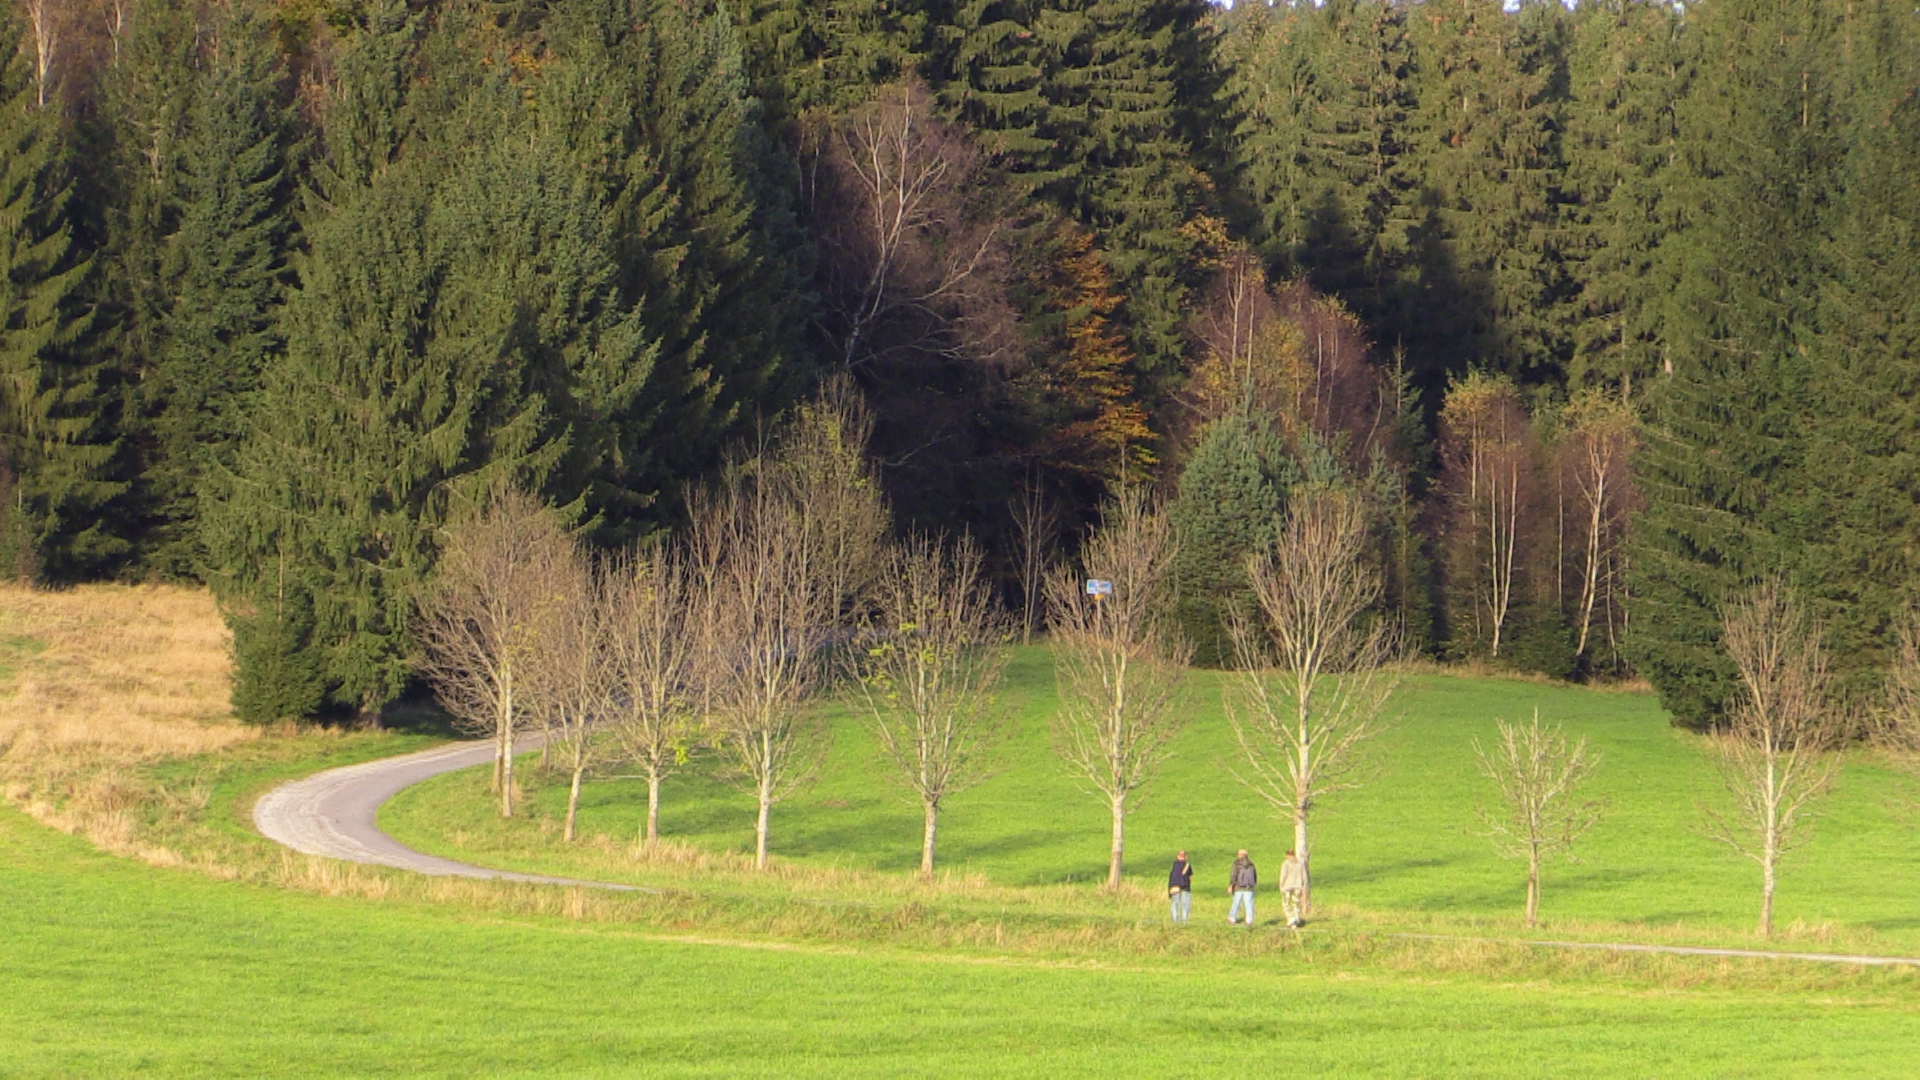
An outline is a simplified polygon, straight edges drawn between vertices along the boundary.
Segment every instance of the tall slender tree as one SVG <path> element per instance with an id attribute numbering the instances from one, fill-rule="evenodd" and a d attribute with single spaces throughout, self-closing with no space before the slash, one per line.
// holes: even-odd
<path id="1" fill-rule="evenodd" d="M 245 431 L 245 418 L 267 362 L 280 348 L 275 319 L 287 279 L 298 138 L 283 62 L 266 21 L 245 4 L 221 11 L 208 32 L 206 69 L 188 111 L 177 154 L 174 204 L 167 213 L 177 227 L 164 243 L 160 270 L 167 287 L 165 328 L 152 343 L 151 367 L 142 383 L 143 424 L 151 439 L 143 482 L 147 512 L 154 515 L 147 564 L 174 577 L 195 575 L 201 561 L 196 527 L 199 490 L 214 463 L 228 459 Z"/>
<path id="2" fill-rule="evenodd" d="M 1784 5 L 1758 0 L 1717 0 L 1689 14 L 1698 72 L 1679 117 L 1685 151 L 1676 168 L 1675 206 L 1692 224 L 1663 243 L 1661 256 L 1676 284 L 1664 315 L 1671 373 L 1650 391 L 1653 421 L 1637 471 L 1648 506 L 1635 528 L 1632 660 L 1682 725 L 1712 724 L 1733 695 L 1733 670 L 1719 648 L 1721 607 L 1740 583 L 1768 572 L 1791 572 L 1812 518 L 1806 501 L 1803 398 L 1813 374 L 1806 340 L 1816 322 L 1821 244 L 1806 242 L 1824 230 L 1841 147 L 1833 68 L 1836 9 L 1827 5 Z"/>
<path id="3" fill-rule="evenodd" d="M 9 514 L 18 516 L 18 527 L 6 530 L 23 539 L 29 551 L 7 553 L 16 568 L 32 567 L 59 581 L 103 570 L 128 547 L 108 506 L 126 487 L 115 478 L 119 451 L 114 404 L 117 392 L 92 337 L 94 318 L 87 292 L 95 264 L 74 242 L 69 165 L 58 111 L 41 99 L 20 23 L 10 8 L 0 14 L 0 456 L 18 477 Z"/>

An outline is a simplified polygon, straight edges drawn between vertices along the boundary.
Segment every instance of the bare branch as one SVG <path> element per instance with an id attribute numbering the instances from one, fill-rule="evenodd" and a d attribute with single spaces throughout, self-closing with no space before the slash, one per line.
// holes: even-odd
<path id="1" fill-rule="evenodd" d="M 1597 768 L 1601 755 L 1589 751 L 1585 738 L 1572 743 L 1557 726 L 1542 726 L 1537 708 L 1528 727 L 1498 721 L 1499 743 L 1490 751 L 1475 738 L 1473 745 L 1482 773 L 1495 783 L 1501 806 L 1500 812 L 1482 811 L 1482 820 L 1500 852 L 1507 857 L 1528 860 L 1526 918 L 1529 928 L 1538 923 L 1541 862 L 1546 856 L 1559 851 L 1571 854 L 1572 844 L 1598 821 L 1606 806 L 1601 800 L 1579 800 L 1576 794 Z"/>
<path id="2" fill-rule="evenodd" d="M 706 696 L 704 680 L 712 674 L 701 665 L 704 627 L 697 601 L 699 590 L 685 556 L 667 547 L 620 556 L 603 568 L 599 586 L 603 601 L 600 617 L 610 735 L 624 759 L 635 763 L 648 783 L 648 810 L 640 833 L 648 848 L 658 843 L 660 790 L 665 779 L 688 758 L 698 731 L 699 706 Z"/>
<path id="3" fill-rule="evenodd" d="M 986 778 L 986 756 L 1004 735 L 1008 717 L 997 696 L 1007 660 L 1005 618 L 995 607 L 983 575 L 981 552 L 969 539 L 950 547 L 918 536 L 903 543 L 890 554 L 876 594 L 879 621 L 854 661 L 854 672 L 879 741 L 922 806 L 924 821 L 921 873 L 924 878 L 933 874 L 938 815 L 947 798 Z"/>
<path id="4" fill-rule="evenodd" d="M 1086 577 L 1112 582 L 1111 596 L 1088 596 L 1081 576 L 1064 567 L 1047 578 L 1046 593 L 1060 703 L 1052 730 L 1059 755 L 1108 802 L 1114 827 L 1107 888 L 1118 889 L 1123 866 L 1125 817 L 1133 800 L 1167 756 L 1171 739 L 1185 726 L 1186 718 L 1174 707 L 1192 648 L 1169 627 L 1171 565 L 1176 550 L 1173 530 L 1164 513 L 1137 488 L 1127 488 L 1106 507 L 1101 528 L 1088 540 L 1082 558 Z"/>
<path id="5" fill-rule="evenodd" d="M 1723 619 L 1723 643 L 1740 676 L 1740 690 L 1729 710 L 1729 724 L 1715 741 L 1722 775 L 1732 802 L 1731 811 L 1707 810 L 1707 833 L 1762 867 L 1761 935 L 1771 934 L 1774 895 L 1781 858 L 1802 839 L 1808 806 L 1828 790 L 1837 773 L 1838 761 L 1831 751 L 1842 731 L 1829 697 L 1826 661 L 1818 627 L 1783 582 L 1770 579 L 1727 607 Z"/>
<path id="6" fill-rule="evenodd" d="M 1260 608 L 1258 619 L 1246 612 L 1229 623 L 1240 667 L 1227 691 L 1227 711 L 1250 772 L 1241 778 L 1294 824 L 1296 857 L 1311 870 L 1310 815 L 1321 796 L 1358 785 L 1361 748 L 1383 730 L 1387 709 L 1399 680 L 1386 669 L 1396 646 L 1391 628 L 1371 614 L 1381 592 L 1378 576 L 1366 564 L 1367 520 L 1358 495 L 1331 489 L 1308 489 L 1297 494 L 1275 548 L 1249 558 L 1249 578 Z M 1310 909 L 1310 891 L 1303 891 L 1303 912 Z"/>
<path id="7" fill-rule="evenodd" d="M 442 704 L 464 730 L 496 740 L 494 785 L 500 796 L 502 816 L 513 816 L 513 747 L 515 736 L 535 721 L 533 673 L 562 599 L 552 588 L 557 574 L 577 555 L 574 544 L 537 498 L 516 489 L 498 489 L 477 514 L 450 527 L 434 580 L 422 597 L 415 629 L 423 651 L 419 669 L 434 687 Z"/>

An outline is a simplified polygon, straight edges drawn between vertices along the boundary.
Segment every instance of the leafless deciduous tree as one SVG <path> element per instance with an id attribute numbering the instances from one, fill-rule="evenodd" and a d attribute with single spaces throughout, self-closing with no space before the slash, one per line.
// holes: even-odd
<path id="1" fill-rule="evenodd" d="M 1630 404 L 1605 392 L 1596 390 L 1577 394 L 1566 408 L 1567 434 L 1562 444 L 1563 464 L 1579 494 L 1582 515 L 1576 657 L 1586 657 L 1597 611 L 1603 619 L 1612 653 L 1618 654 L 1615 632 L 1618 625 L 1620 566 L 1628 516 L 1634 501 L 1629 465 L 1638 441 L 1638 421 Z"/>
<path id="2" fill-rule="evenodd" d="M 1043 586 L 1053 546 L 1060 528 L 1058 507 L 1048 499 L 1039 477 L 1030 472 L 1011 502 L 1010 509 L 1016 543 L 1015 560 L 1022 605 L 1022 644 L 1030 644 L 1043 610 Z"/>
<path id="3" fill-rule="evenodd" d="M 1112 582 L 1111 596 L 1088 596 L 1083 578 L 1065 567 L 1047 577 L 1046 598 L 1060 699 L 1052 731 L 1059 754 L 1107 803 L 1113 818 L 1107 888 L 1119 889 L 1123 868 L 1125 819 L 1130 807 L 1167 755 L 1170 741 L 1186 723 L 1176 706 L 1191 648 L 1170 626 L 1171 568 L 1176 548 L 1173 529 L 1165 514 L 1139 488 L 1125 488 L 1105 507 L 1102 524 L 1088 540 L 1081 556 L 1085 578 Z"/>
<path id="4" fill-rule="evenodd" d="M 1723 617 L 1723 643 L 1739 674 L 1739 692 L 1729 711 L 1729 723 L 1717 740 L 1721 772 L 1733 803 L 1731 812 L 1707 810 L 1708 833 L 1758 864 L 1762 873 L 1761 935 L 1771 934 L 1775 890 L 1781 857 L 1801 839 L 1809 805 L 1830 788 L 1839 764 L 1831 751 L 1841 729 L 1828 698 L 1827 666 L 1818 626 L 1784 584 L 1774 579 L 1758 586 L 1728 606 Z"/>
<path id="5" fill-rule="evenodd" d="M 924 824 L 920 874 L 927 879 L 933 875 L 939 813 L 947 798 L 986 778 L 987 755 L 1004 734 L 1007 718 L 998 697 L 1006 662 L 1006 619 L 996 608 L 983 575 L 981 551 L 968 539 L 949 546 L 928 538 L 914 536 L 891 551 L 876 591 L 878 624 L 855 659 L 855 675 L 879 740 L 923 808 Z"/>
<path id="6" fill-rule="evenodd" d="M 550 584 L 553 600 L 546 614 L 547 625 L 540 636 L 541 648 L 530 669 L 532 698 L 560 767 L 566 770 L 570 784 L 563 830 L 563 841 L 575 840 L 578 803 L 585 776 L 606 754 L 606 744 L 598 739 L 600 721 L 608 712 L 604 621 L 607 615 L 599 581 L 585 553 L 578 551 L 555 565 Z"/>
<path id="7" fill-rule="evenodd" d="M 1920 766 L 1920 610 L 1910 610 L 1899 625 L 1897 647 L 1886 678 L 1886 703 L 1876 735 L 1879 742 L 1910 766 Z"/>
<path id="8" fill-rule="evenodd" d="M 1472 612 L 1474 641 L 1488 644 L 1492 656 L 1499 657 L 1515 593 L 1522 529 L 1527 526 L 1531 498 L 1535 447 L 1525 408 L 1511 380 L 1473 373 L 1451 386 L 1441 415 L 1442 459 L 1451 493 L 1449 572 Z"/>
<path id="9" fill-rule="evenodd" d="M 696 601 L 700 595 L 683 554 L 663 548 L 617 557 L 604 567 L 602 579 L 602 626 L 606 689 L 607 727 L 620 754 L 639 768 L 648 785 L 648 808 L 639 837 L 649 847 L 658 843 L 660 791 L 665 779 L 686 760 L 698 733 L 699 704 L 705 699 L 703 680 L 710 673 L 702 669 L 704 618 Z"/>
<path id="10" fill-rule="evenodd" d="M 715 644 L 706 660 L 715 665 L 711 720 L 717 745 L 728 761 L 735 779 L 757 798 L 756 868 L 767 868 L 771 810 L 814 776 L 826 747 L 826 730 L 810 706 L 823 677 L 825 636 L 830 633 L 830 572 L 818 562 L 824 553 L 809 535 L 804 516 L 782 486 L 736 475 L 706 504 L 703 512 L 722 516 L 703 527 L 714 537 L 710 628 Z"/>
<path id="11" fill-rule="evenodd" d="M 1537 708 L 1529 726 L 1498 721 L 1498 741 L 1489 749 L 1474 738 L 1473 745 L 1482 772 L 1496 785 L 1500 804 L 1498 811 L 1482 811 L 1482 819 L 1497 848 L 1508 858 L 1526 858 L 1528 865 L 1526 920 L 1529 928 L 1537 926 L 1542 860 L 1555 852 L 1570 851 L 1574 842 L 1596 823 L 1606 807 L 1601 800 L 1579 798 L 1579 790 L 1598 767 L 1601 755 L 1590 751 L 1584 738 L 1572 742 L 1556 725 L 1542 725 Z"/>
<path id="12" fill-rule="evenodd" d="M 1358 495 L 1336 490 L 1311 488 L 1297 494 L 1275 547 L 1249 559 L 1249 576 L 1260 612 L 1231 623 L 1239 668 L 1226 694 L 1229 717 L 1250 771 L 1243 779 L 1276 809 L 1292 819 L 1296 856 L 1311 873 L 1310 814 L 1324 794 L 1357 786 L 1360 748 L 1382 730 L 1398 680 L 1387 668 L 1396 647 L 1390 627 L 1370 614 L 1381 593 L 1378 576 L 1366 563 L 1367 518 Z M 1310 911 L 1310 887 L 1303 897 L 1302 912 Z"/>
<path id="13" fill-rule="evenodd" d="M 768 495 L 795 513 L 811 572 L 819 576 L 820 601 L 826 605 L 824 629 L 850 626 L 878 573 L 890 527 L 890 515 L 866 451 L 875 423 L 852 380 L 843 374 L 829 380 L 816 397 L 800 406 L 778 431 L 771 458 L 762 458 L 756 468 L 763 473 Z"/>
<path id="14" fill-rule="evenodd" d="M 59 0 L 24 0 L 21 7 L 33 36 L 33 66 L 38 106 L 44 109 L 52 98 L 56 74 L 55 65 L 69 5 Z"/>
<path id="15" fill-rule="evenodd" d="M 422 598 L 416 629 L 423 652 L 421 670 L 437 691 L 440 701 L 462 728 L 495 740 L 494 782 L 503 817 L 512 817 L 514 807 L 513 759 L 515 735 L 536 721 L 534 668 L 549 646 L 545 640 L 562 600 L 555 586 L 577 554 L 574 542 L 537 498 L 515 488 L 496 490 L 477 513 L 449 528 L 436 576 Z"/>
<path id="16" fill-rule="evenodd" d="M 913 80 L 882 87 L 869 105 L 834 120 L 815 136 L 809 158 L 821 164 L 813 211 L 822 223 L 823 307 L 844 368 L 905 361 L 917 355 L 996 363 L 1018 348 L 1017 317 L 1006 295 L 1007 257 L 1002 217 L 994 200 L 1004 198 L 1004 188 L 987 182 L 988 162 L 962 131 L 934 114 L 931 92 Z"/>

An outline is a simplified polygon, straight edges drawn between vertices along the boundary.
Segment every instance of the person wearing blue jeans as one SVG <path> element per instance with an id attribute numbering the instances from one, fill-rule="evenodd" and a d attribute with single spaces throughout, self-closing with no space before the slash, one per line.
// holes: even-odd
<path id="1" fill-rule="evenodd" d="M 1168 884 L 1172 921 L 1178 925 L 1189 922 L 1191 910 L 1191 893 L 1193 869 L 1188 859 L 1187 853 L 1183 850 L 1178 852 L 1170 873 Z"/>
<path id="2" fill-rule="evenodd" d="M 1251 927 L 1255 920 L 1255 900 L 1254 895 L 1257 884 L 1257 871 L 1246 850 L 1241 848 L 1230 872 L 1229 892 L 1233 896 L 1228 919 L 1231 924 L 1240 922 L 1239 914 L 1245 908 L 1245 925 Z"/>

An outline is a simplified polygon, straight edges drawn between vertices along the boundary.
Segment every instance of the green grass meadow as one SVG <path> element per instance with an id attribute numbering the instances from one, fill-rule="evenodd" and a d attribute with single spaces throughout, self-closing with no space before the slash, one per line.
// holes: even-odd
<path id="1" fill-rule="evenodd" d="M 1089 965 L 773 943 L 681 940 L 559 919 L 486 915 L 433 905 L 319 897 L 114 859 L 5 809 L 0 829 L 0 1073 L 9 1076 L 1147 1076 L 1296 1072 L 1376 1076 L 1569 1075 L 1908 1075 L 1920 1016 L 1910 987 L 1776 991 L 1635 989 L 1534 979 L 1500 980 L 1315 969 L 1238 960 Z"/>
<path id="2" fill-rule="evenodd" d="M 1231 744 L 1212 675 L 1194 675 L 1191 725 L 1131 828 L 1135 889 L 1102 893 L 1106 820 L 1052 759 L 1044 729 L 1053 689 L 1045 652 L 1023 650 L 1013 672 L 1019 722 L 999 775 L 956 800 L 944 823 L 943 861 L 966 874 L 931 889 L 913 884 L 919 818 L 891 782 L 858 718 L 839 712 L 832 754 L 817 786 L 775 814 L 776 874 L 636 861 L 627 850 L 645 792 L 636 781 L 600 780 L 587 789 L 588 840 L 566 849 L 556 839 L 562 789 L 537 787 L 529 816 L 506 824 L 493 817 L 482 770 L 449 775 L 403 794 L 383 819 L 412 843 L 489 862 L 667 884 L 659 895 L 431 879 L 286 857 L 246 825 L 252 798 L 283 778 L 432 744 L 434 733 L 292 733 L 143 769 L 137 787 L 162 793 L 141 835 L 189 865 L 156 866 L 111 854 L 0 808 L 0 1077 L 535 1076 L 1186 1076 L 1221 1073 L 1399 1076 L 1908 1076 L 1920 1041 L 1920 970 L 1547 950 L 1497 941 L 1431 942 L 1397 932 L 1518 937 L 1521 876 L 1476 834 L 1472 807 L 1482 788 L 1467 739 L 1535 708 L 1594 740 L 1608 757 L 1599 783 L 1615 807 L 1573 864 L 1554 867 L 1545 893 L 1549 935 L 1752 943 L 1753 870 L 1690 831 L 1695 803 L 1716 788 L 1703 747 L 1671 729 L 1652 698 L 1486 678 L 1418 675 L 1366 787 L 1325 803 L 1317 859 L 1324 916 L 1303 936 L 1268 923 L 1252 933 L 1222 925 L 1225 863 L 1235 845 L 1252 847 L 1272 878 L 1287 832 L 1231 775 Z M 1788 947 L 1919 952 L 1914 781 L 1860 758 L 1850 768 L 1781 891 Z M 667 790 L 664 827 L 688 852 L 742 850 L 751 844 L 751 802 L 719 781 L 699 762 Z M 1194 852 L 1205 885 L 1193 928 L 1168 928 L 1158 891 L 1165 859 L 1177 844 Z"/>
<path id="3" fill-rule="evenodd" d="M 1654 696 L 1496 678 L 1419 673 L 1405 681 L 1392 730 L 1375 745 L 1363 787 L 1327 796 L 1315 816 L 1315 900 L 1333 912 L 1387 913 L 1424 929 L 1519 930 L 1525 867 L 1498 857 L 1476 815 L 1489 797 L 1470 740 L 1492 736 L 1495 719 L 1524 720 L 1533 710 L 1589 741 L 1605 756 L 1592 789 L 1610 802 L 1610 812 L 1576 849 L 1577 862 L 1555 861 L 1545 869 L 1544 929 L 1597 931 L 1615 924 L 1703 942 L 1753 945 L 1759 886 L 1758 868 L 1700 833 L 1700 808 L 1726 798 L 1704 741 L 1672 728 Z M 1850 947 L 1920 954 L 1920 782 L 1856 753 L 1785 869 L 1775 912 L 1786 948 Z M 1049 749 L 1046 725 L 1055 693 L 1045 650 L 1021 650 L 1009 676 L 1018 722 L 995 777 L 953 799 L 942 818 L 940 865 L 1008 887 L 1103 881 L 1109 825 L 1103 804 L 1076 784 Z M 1176 848 L 1187 848 L 1199 871 L 1196 913 L 1224 919 L 1226 870 L 1236 847 L 1249 847 L 1270 882 L 1291 839 L 1291 828 L 1235 777 L 1237 748 L 1220 702 L 1220 675 L 1195 671 L 1187 690 L 1190 724 L 1128 826 L 1129 877 L 1153 895 Z M 817 784 L 773 814 L 773 851 L 793 863 L 908 873 L 917 867 L 920 820 L 858 716 L 836 711 L 832 752 Z M 549 824 L 564 812 L 564 786 L 535 781 L 533 822 L 499 823 L 477 771 L 443 777 L 405 792 L 382 812 L 388 831 L 423 849 L 521 868 L 606 873 L 604 855 L 564 851 Z M 710 760 L 673 777 L 663 795 L 662 836 L 712 850 L 752 850 L 752 798 L 720 781 Z M 582 799 L 582 831 L 631 838 L 644 813 L 644 783 L 609 778 L 589 785 Z M 638 865 L 626 878 L 648 880 Z"/>

